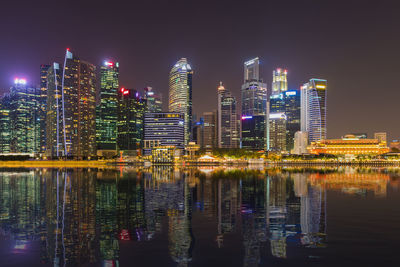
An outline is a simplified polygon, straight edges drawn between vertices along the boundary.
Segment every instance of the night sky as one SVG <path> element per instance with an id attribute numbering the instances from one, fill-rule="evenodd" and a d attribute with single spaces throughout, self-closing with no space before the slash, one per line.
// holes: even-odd
<path id="1" fill-rule="evenodd" d="M 310 78 L 328 79 L 328 138 L 339 137 L 350 132 L 363 132 L 388 131 L 390 140 L 400 138 L 400 126 L 398 122 L 400 91 L 399 85 L 400 61 L 400 1 L 305 0 L 269 1 L 203 1 L 151 1 L 147 0 L 139 1 L 14 1 L 2 1 L 0 9 L 0 92 L 7 92 L 15 76 L 27 78 L 35 84 L 39 83 L 39 65 L 62 61 L 66 47 L 70 48 L 75 55 L 98 66 L 106 59 L 120 62 L 120 86 L 139 89 L 149 85 L 162 93 L 166 104 L 168 96 L 168 71 L 179 58 L 186 56 L 194 69 L 193 86 L 194 114 L 216 109 L 216 89 L 219 81 L 223 81 L 239 100 L 243 76 L 243 62 L 257 55 L 262 60 L 260 74 L 271 90 L 272 70 L 277 67 L 288 68 L 289 89 L 298 88 Z"/>

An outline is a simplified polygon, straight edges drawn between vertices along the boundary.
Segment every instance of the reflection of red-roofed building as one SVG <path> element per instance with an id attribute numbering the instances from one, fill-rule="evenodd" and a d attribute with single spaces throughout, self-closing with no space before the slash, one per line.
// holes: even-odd
<path id="1" fill-rule="evenodd" d="M 365 173 L 332 173 L 328 174 L 311 174 L 309 179 L 312 186 L 318 185 L 326 189 L 341 190 L 348 193 L 353 193 L 357 192 L 356 188 L 357 189 L 374 191 L 375 194 L 381 196 L 385 196 L 387 192 L 387 186 L 390 179 L 389 175 L 380 173 L 375 174 Z"/>

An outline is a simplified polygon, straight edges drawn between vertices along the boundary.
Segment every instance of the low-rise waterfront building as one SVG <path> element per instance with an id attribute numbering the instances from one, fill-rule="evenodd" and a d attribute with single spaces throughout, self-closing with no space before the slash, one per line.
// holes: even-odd
<path id="1" fill-rule="evenodd" d="M 389 152 L 389 148 L 387 147 L 386 142 L 375 139 L 364 139 L 358 138 L 353 135 L 347 135 L 340 139 L 331 139 L 321 140 L 316 142 L 312 142 L 308 149 L 311 154 L 320 154 L 345 155 L 376 155 L 383 154 Z"/>

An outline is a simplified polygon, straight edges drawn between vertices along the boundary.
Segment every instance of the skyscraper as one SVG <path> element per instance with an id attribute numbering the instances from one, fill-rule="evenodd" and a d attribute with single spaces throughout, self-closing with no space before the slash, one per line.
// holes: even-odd
<path id="1" fill-rule="evenodd" d="M 218 147 L 217 146 L 217 115 L 215 110 L 212 112 L 204 112 L 203 115 L 204 120 L 203 133 L 203 148 L 209 149 Z"/>
<path id="2" fill-rule="evenodd" d="M 40 87 L 39 108 L 40 130 L 40 153 L 44 153 L 46 149 L 46 116 L 47 94 L 47 74 L 48 70 L 51 66 L 49 65 L 42 64 L 41 66 L 40 64 Z"/>
<path id="3" fill-rule="evenodd" d="M 117 144 L 118 150 L 123 151 L 130 153 L 135 153 L 136 150 L 142 148 L 143 136 L 143 121 L 146 107 L 145 100 L 139 96 L 139 92 L 133 89 L 129 89 L 121 88 L 118 92 L 118 110 L 117 133 Z"/>
<path id="4" fill-rule="evenodd" d="M 169 77 L 169 112 L 183 113 L 185 117 L 185 145 L 187 145 L 191 138 L 192 116 L 192 78 L 193 72 L 190 65 L 188 63 L 186 58 L 181 58 L 173 67 L 170 72 Z"/>
<path id="5" fill-rule="evenodd" d="M 10 152 L 17 153 L 37 153 L 40 149 L 40 133 L 39 106 L 40 95 L 39 90 L 33 86 L 28 85 L 26 79 L 15 78 L 14 85 L 10 90 L 9 99 L 10 132 Z"/>
<path id="6" fill-rule="evenodd" d="M 285 151 L 287 146 L 286 144 L 287 140 L 286 135 L 286 127 L 287 123 L 286 122 L 287 118 L 285 114 L 283 113 L 270 113 L 269 116 L 269 150 L 272 151 L 278 152 Z"/>
<path id="7" fill-rule="evenodd" d="M 327 116 L 327 81 L 320 79 L 310 79 L 310 81 L 301 87 L 301 132 L 308 132 L 309 143 L 314 142 L 326 139 L 327 135 L 327 124 L 326 120 Z"/>
<path id="8" fill-rule="evenodd" d="M 242 136 L 241 137 L 241 146 L 242 148 L 258 150 L 262 150 L 266 149 L 266 131 L 265 126 L 266 128 L 266 123 L 265 115 L 257 115 L 255 116 L 242 116 L 241 119 Z"/>
<path id="9" fill-rule="evenodd" d="M 277 69 L 273 71 L 272 93 L 272 95 L 279 94 L 284 92 L 288 90 L 287 75 L 287 70 L 282 70 L 281 68 L 277 68 Z"/>
<path id="10" fill-rule="evenodd" d="M 117 94 L 119 86 L 119 63 L 117 62 L 105 61 L 101 67 L 100 86 L 100 102 L 96 109 L 96 132 L 97 154 L 100 155 L 107 153 L 115 154 L 117 149 L 116 145 L 117 135 Z"/>
<path id="11" fill-rule="evenodd" d="M 47 116 L 47 144 L 46 155 L 50 157 L 70 157 L 80 159 L 89 158 L 96 155 L 96 144 L 95 111 L 96 105 L 95 101 L 96 95 L 95 66 L 76 57 L 67 49 L 64 61 L 63 67 L 56 63 L 48 69 Z"/>
<path id="12" fill-rule="evenodd" d="M 293 148 L 294 142 L 294 136 L 296 132 L 300 130 L 300 92 L 297 90 L 288 90 L 281 93 L 271 95 L 270 100 L 270 113 L 284 113 L 286 116 L 286 150 L 290 152 Z"/>
<path id="13" fill-rule="evenodd" d="M 11 135 L 10 122 L 10 118 L 9 113 L 10 111 L 6 104 L 2 102 L 6 102 L 7 100 L 3 97 L 0 101 L 0 152 L 1 154 L 10 152 L 10 141 Z"/>
<path id="14" fill-rule="evenodd" d="M 241 89 L 242 104 L 241 129 L 242 134 L 241 147 L 256 149 L 263 149 L 267 147 L 266 130 L 267 100 L 267 87 L 266 85 L 259 76 L 259 57 L 244 62 L 244 83 Z"/>
<path id="15" fill-rule="evenodd" d="M 145 147 L 150 148 L 156 146 L 173 146 L 178 149 L 184 149 L 184 115 L 179 113 L 145 113 L 144 118 L 144 142 L 146 143 Z"/>
<path id="16" fill-rule="evenodd" d="M 152 87 L 148 87 L 144 88 L 144 98 L 146 102 L 146 112 L 153 113 L 158 112 L 162 112 L 162 95 L 159 93 L 154 92 Z"/>
<path id="17" fill-rule="evenodd" d="M 218 141 L 218 148 L 238 148 L 240 140 L 240 131 L 238 123 L 238 116 L 236 110 L 236 98 L 232 95 L 230 91 L 225 88 L 220 81 L 220 85 L 218 88 L 218 117 L 217 121 Z"/>
<path id="18" fill-rule="evenodd" d="M 244 83 L 241 90 L 242 100 L 242 116 L 265 115 L 266 113 L 267 91 L 267 87 L 266 85 L 259 76 L 259 58 L 257 57 L 244 63 Z"/>

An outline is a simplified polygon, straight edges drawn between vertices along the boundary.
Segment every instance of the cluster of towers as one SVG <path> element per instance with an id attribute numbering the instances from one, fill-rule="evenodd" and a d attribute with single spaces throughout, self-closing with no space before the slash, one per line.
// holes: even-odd
<path id="1" fill-rule="evenodd" d="M 199 122 L 195 123 L 194 139 L 204 148 L 242 148 L 275 152 L 304 153 L 308 142 L 326 139 L 326 95 L 327 84 L 326 80 L 312 79 L 298 90 L 288 90 L 287 71 L 279 68 L 273 71 L 272 87 L 269 91 L 266 84 L 260 76 L 259 65 L 259 58 L 254 58 L 244 63 L 244 80 L 241 89 L 241 110 L 238 110 L 236 98 L 220 83 L 217 90 L 218 108 L 212 112 L 205 112 Z"/>
<path id="2" fill-rule="evenodd" d="M 267 90 L 267 86 L 260 77 L 259 59 L 255 58 L 244 63 L 244 80 L 241 90 L 241 111 L 233 94 L 220 83 L 217 90 L 218 108 L 212 112 L 205 112 L 200 122 L 195 122 L 192 110 L 192 82 L 193 70 L 186 58 L 182 58 L 170 69 L 168 112 L 163 112 L 161 95 L 155 93 L 150 86 L 140 92 L 134 89 L 119 87 L 119 62 L 105 61 L 100 68 L 100 90 L 97 89 L 96 66 L 77 57 L 67 48 L 63 63 L 56 62 L 50 65 L 40 65 L 40 87 L 29 85 L 26 79 L 15 78 L 15 83 L 8 94 L 4 95 L 0 102 L 0 153 L 24 153 L 42 155 L 48 158 L 63 158 L 88 159 L 96 156 L 105 157 L 115 156 L 121 152 L 134 155 L 150 153 L 153 147 L 172 147 L 183 150 L 192 140 L 203 148 L 241 148 L 267 151 L 290 152 L 295 144 L 295 133 L 300 131 L 300 137 L 307 133 L 309 141 L 316 141 L 326 138 L 326 80 L 312 79 L 298 90 L 288 90 L 286 70 L 278 69 L 273 72 L 272 91 Z"/>

